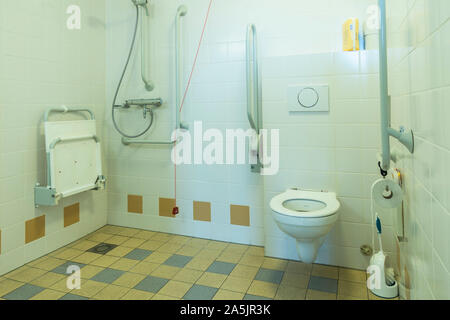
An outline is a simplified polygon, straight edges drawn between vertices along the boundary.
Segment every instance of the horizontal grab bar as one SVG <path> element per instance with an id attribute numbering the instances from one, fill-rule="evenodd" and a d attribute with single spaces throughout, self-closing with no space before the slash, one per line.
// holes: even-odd
<path id="1" fill-rule="evenodd" d="M 175 141 L 159 141 L 143 140 L 131 139 L 123 137 L 122 139 L 122 143 L 125 145 L 136 144 L 158 145 L 173 145 L 177 142 Z"/>
<path id="2" fill-rule="evenodd" d="M 89 109 L 85 108 L 70 108 L 63 106 L 62 107 L 52 108 L 49 109 L 45 111 L 44 117 L 44 121 L 47 122 L 50 114 L 53 113 L 59 112 L 60 113 L 65 113 L 82 112 L 86 112 L 90 114 L 91 120 L 95 120 L 95 116 L 93 112 Z"/>

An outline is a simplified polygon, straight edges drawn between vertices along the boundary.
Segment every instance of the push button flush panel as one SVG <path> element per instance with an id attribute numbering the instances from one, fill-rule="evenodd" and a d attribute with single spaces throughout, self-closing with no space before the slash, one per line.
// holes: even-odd
<path id="1" fill-rule="evenodd" d="M 313 85 L 309 86 L 295 85 L 288 87 L 288 111 L 293 112 L 329 112 L 329 85 Z"/>

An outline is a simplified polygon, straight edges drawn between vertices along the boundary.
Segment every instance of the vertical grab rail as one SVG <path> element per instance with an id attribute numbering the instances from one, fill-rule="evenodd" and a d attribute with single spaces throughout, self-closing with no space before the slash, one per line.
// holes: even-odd
<path id="1" fill-rule="evenodd" d="M 155 86 L 153 82 L 147 77 L 148 63 L 148 41 L 149 33 L 148 35 L 149 23 L 148 24 L 149 16 L 149 11 L 146 3 L 142 4 L 141 17 L 141 77 L 147 91 L 153 91 Z M 144 16 L 142 11 L 145 11 L 146 15 Z"/>
<path id="2" fill-rule="evenodd" d="M 390 137 L 394 137 L 408 149 L 410 153 L 414 153 L 414 135 L 412 131 L 406 131 L 404 127 L 401 127 L 399 131 L 392 128 L 391 125 L 391 100 L 388 91 L 388 73 L 387 50 L 387 34 L 386 30 L 387 26 L 386 19 L 386 0 L 379 0 L 380 18 L 379 54 L 380 92 L 381 122 L 381 134 L 382 154 L 380 163 L 378 164 L 382 175 L 386 176 L 390 166 L 391 157 L 390 150 Z"/>
<path id="3" fill-rule="evenodd" d="M 251 127 L 258 136 L 262 127 L 261 106 L 260 80 L 259 75 L 258 55 L 257 44 L 257 36 L 255 24 L 250 24 L 247 29 L 246 59 L 247 96 L 247 116 Z M 256 150 L 258 163 L 251 166 L 253 172 L 260 172 L 261 167 L 259 161 L 259 140 L 256 147 Z"/>
<path id="4" fill-rule="evenodd" d="M 177 12 L 175 24 L 175 34 L 176 32 L 175 41 L 175 45 L 176 55 L 175 68 L 176 74 L 175 78 L 176 86 L 176 101 L 175 105 L 176 117 L 176 128 L 179 129 L 181 128 L 186 129 L 187 127 L 182 123 L 181 119 L 181 115 L 178 109 L 181 104 L 183 85 L 183 75 L 182 52 L 181 29 L 181 17 L 184 17 L 187 13 L 187 7 L 184 5 L 182 5 L 178 8 Z"/>

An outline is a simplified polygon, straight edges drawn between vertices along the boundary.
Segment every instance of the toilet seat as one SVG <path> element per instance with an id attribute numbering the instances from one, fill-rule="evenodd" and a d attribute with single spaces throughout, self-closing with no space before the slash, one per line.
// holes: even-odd
<path id="1" fill-rule="evenodd" d="M 270 206 L 272 210 L 280 214 L 293 217 L 310 218 L 318 218 L 330 216 L 336 214 L 340 206 L 340 204 L 336 197 L 336 194 L 332 192 L 324 192 L 289 189 L 285 192 L 273 198 L 270 203 Z"/>

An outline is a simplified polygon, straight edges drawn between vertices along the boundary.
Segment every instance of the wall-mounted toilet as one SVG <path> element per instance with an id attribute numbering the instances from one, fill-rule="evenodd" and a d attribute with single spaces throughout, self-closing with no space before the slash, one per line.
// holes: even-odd
<path id="1" fill-rule="evenodd" d="M 338 218 L 338 212 L 340 205 L 335 193 L 332 192 L 308 191 L 296 189 L 288 189 L 287 191 L 274 197 L 270 203 L 272 211 L 272 215 L 277 224 L 282 231 L 296 239 L 297 247 L 297 251 L 301 260 L 306 263 L 313 263 L 316 259 L 318 251 L 324 241 L 326 236 L 331 230 Z"/>

